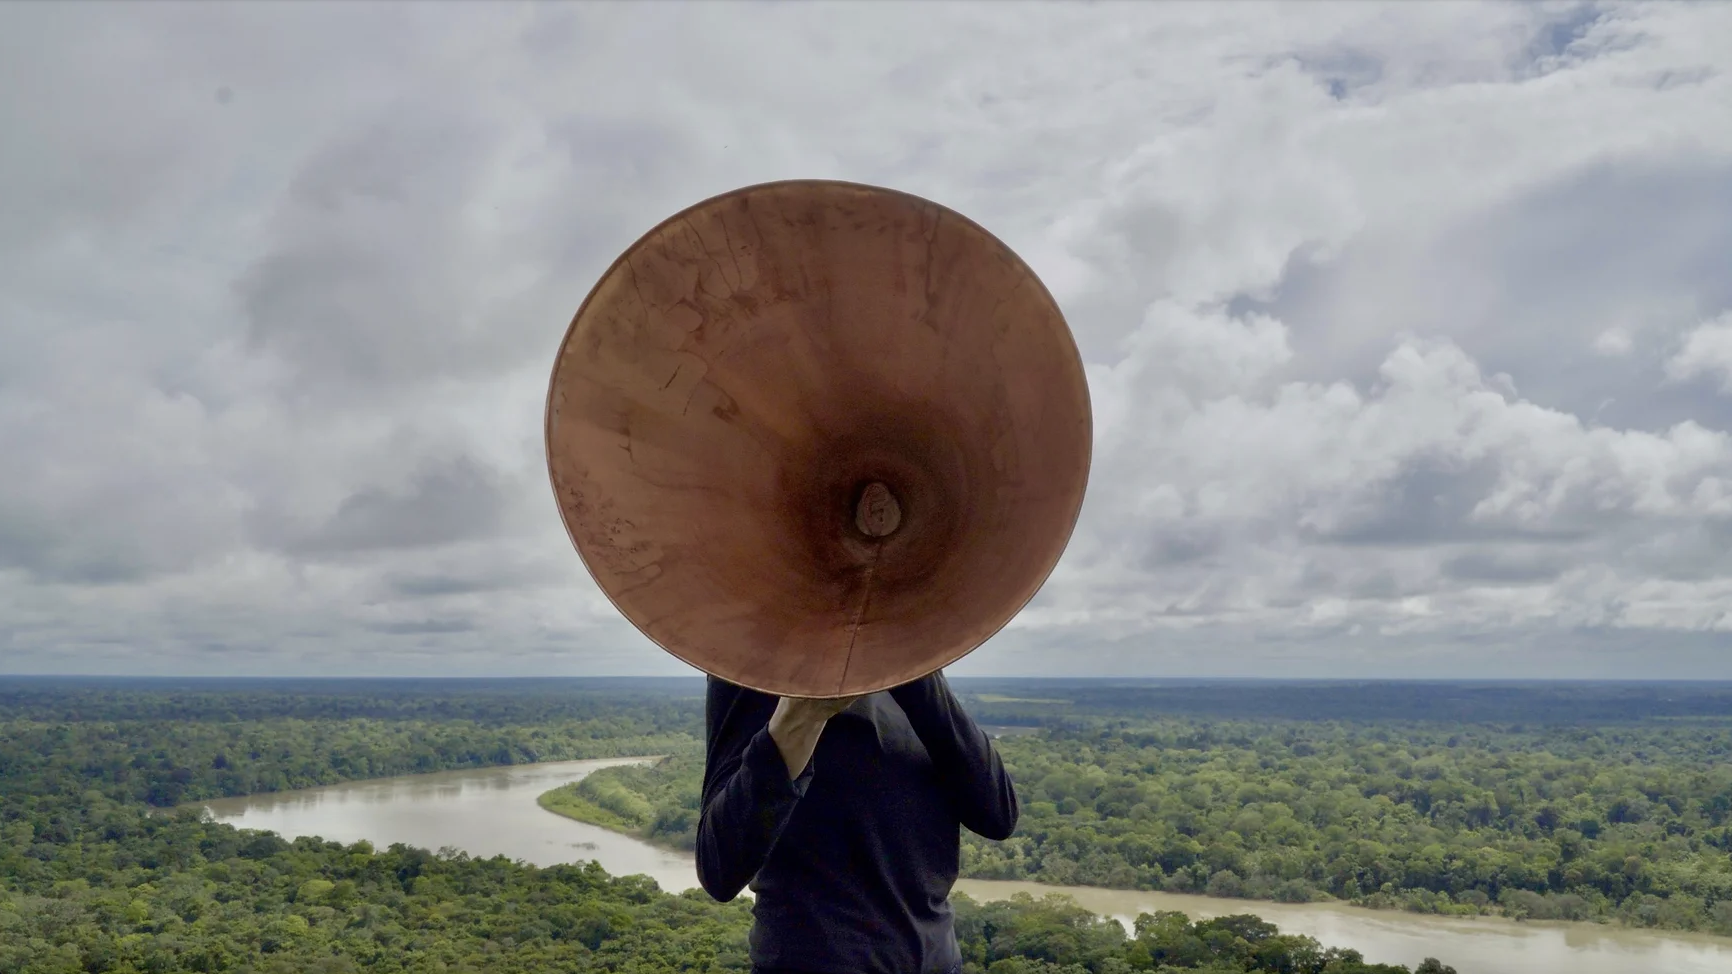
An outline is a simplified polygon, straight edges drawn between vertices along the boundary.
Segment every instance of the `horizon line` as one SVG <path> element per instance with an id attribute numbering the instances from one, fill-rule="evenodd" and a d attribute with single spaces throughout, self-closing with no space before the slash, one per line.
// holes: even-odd
<path id="1" fill-rule="evenodd" d="M 1511 685 L 1581 685 L 1604 684 L 1685 685 L 1732 685 L 1732 678 L 1630 677 L 1317 676 L 1313 677 L 1221 675 L 1156 676 L 948 675 L 952 682 L 1024 681 L 1088 683 L 1100 682 L 1171 683 L 1303 683 L 1322 684 L 1409 683 Z M 659 674 L 566 675 L 551 674 L 486 676 L 466 675 L 279 675 L 12 673 L 0 672 L 0 681 L 19 680 L 99 681 L 104 680 L 147 681 L 176 680 L 198 681 L 409 682 L 456 682 L 599 681 L 645 680 L 660 681 L 704 680 L 705 673 L 679 675 Z"/>

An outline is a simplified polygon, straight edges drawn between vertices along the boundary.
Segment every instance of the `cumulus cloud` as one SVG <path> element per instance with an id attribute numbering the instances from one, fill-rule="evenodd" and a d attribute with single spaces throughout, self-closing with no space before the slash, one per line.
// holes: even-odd
<path id="1" fill-rule="evenodd" d="M 1732 311 L 1715 320 L 1702 324 L 1687 335 L 1678 350 L 1666 363 L 1666 375 L 1674 381 L 1683 382 L 1702 377 L 1717 378 L 1722 392 L 1732 395 Z"/>
<path id="2" fill-rule="evenodd" d="M 576 305 L 610 260 L 651 224 L 699 198 L 750 182 L 814 174 L 893 185 L 943 201 L 984 222 L 1030 261 L 1065 307 L 1088 365 L 1097 421 L 1096 461 L 1082 524 L 1053 580 L 1017 622 L 958 671 L 1064 672 L 1163 674 L 1732 676 L 1732 362 L 1732 50 L 1732 7 L 1675 4 L 1135 5 L 376 5 L 163 5 L 14 5 L 0 10 L 6 216 L 0 234 L 0 671 L 597 673 L 684 672 L 624 624 L 589 580 L 558 523 L 542 465 L 539 413 L 552 354 Z"/>
<path id="3" fill-rule="evenodd" d="M 1629 353 L 1633 345 L 1632 337 L 1626 329 L 1618 327 L 1612 327 L 1600 333 L 1595 339 L 1592 346 L 1595 351 L 1603 355 L 1614 356 L 1621 356 Z"/>
<path id="4" fill-rule="evenodd" d="M 1290 355 L 1284 328 L 1162 308 L 1144 326 L 1150 340 L 1113 369 L 1097 371 L 1094 386 L 1103 403 L 1103 455 L 1089 512 L 1089 545 L 1079 547 L 1044 605 L 1019 623 L 1067 628 L 1080 605 L 1120 637 L 1227 616 L 1265 631 L 1368 628 L 1390 635 L 1424 630 L 1495 634 L 1512 626 L 1596 624 L 1731 632 L 1732 550 L 1723 549 L 1702 566 L 1694 531 L 1732 528 L 1732 437 L 1690 421 L 1656 432 L 1591 427 L 1575 416 L 1520 399 L 1448 340 L 1403 339 L 1367 385 L 1268 380 Z M 1214 384 L 1188 387 L 1167 374 L 1174 362 Z M 1666 575 L 1667 586 L 1642 588 Z"/>

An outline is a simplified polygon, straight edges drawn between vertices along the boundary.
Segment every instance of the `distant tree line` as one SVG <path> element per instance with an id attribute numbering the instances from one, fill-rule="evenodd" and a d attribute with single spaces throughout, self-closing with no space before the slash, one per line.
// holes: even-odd
<path id="1" fill-rule="evenodd" d="M 660 729 L 702 734 L 702 681 L 638 679 L 599 680 L 297 679 L 42 678 L 0 676 L 0 718 L 28 719 L 41 722 L 128 721 L 223 722 L 280 719 L 350 719 L 461 721 L 487 726 L 546 724 L 625 716 L 637 723 L 649 722 Z"/>
<path id="2" fill-rule="evenodd" d="M 1732 682 L 1451 681 L 1095 680 L 1012 680 L 979 678 L 953 680 L 958 692 L 966 695 L 978 720 L 1006 724 L 1050 725 L 1081 717 L 1157 718 L 1164 717 L 1228 720 L 1282 720 L 1369 723 L 1490 724 L 1520 730 L 1545 727 L 1618 725 L 1684 721 L 1732 722 Z"/>

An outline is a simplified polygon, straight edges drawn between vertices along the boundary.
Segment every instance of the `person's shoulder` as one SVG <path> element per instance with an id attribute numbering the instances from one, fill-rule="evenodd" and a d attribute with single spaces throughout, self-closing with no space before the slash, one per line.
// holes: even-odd
<path id="1" fill-rule="evenodd" d="M 712 737 L 731 738 L 736 734 L 751 733 L 768 722 L 778 704 L 775 697 L 712 676 L 707 681 L 707 694 L 705 704 L 705 719 Z"/>

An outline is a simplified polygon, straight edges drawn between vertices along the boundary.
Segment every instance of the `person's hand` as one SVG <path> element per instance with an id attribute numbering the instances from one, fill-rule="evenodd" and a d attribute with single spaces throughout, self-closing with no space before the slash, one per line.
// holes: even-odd
<path id="1" fill-rule="evenodd" d="M 845 698 L 821 699 L 781 697 L 769 721 L 768 730 L 786 764 L 790 780 L 797 779 L 809 762 L 825 725 L 829 719 L 849 707 L 859 696 Z"/>
<path id="2" fill-rule="evenodd" d="M 780 697 L 773 721 L 777 715 L 787 720 L 801 723 L 812 722 L 822 724 L 845 709 L 861 697 L 849 697 L 824 699 L 812 698 Z"/>

